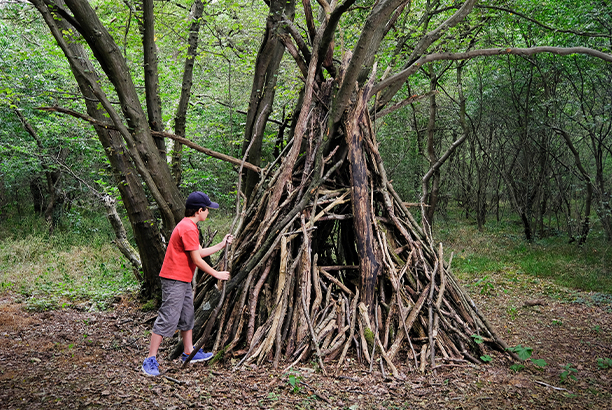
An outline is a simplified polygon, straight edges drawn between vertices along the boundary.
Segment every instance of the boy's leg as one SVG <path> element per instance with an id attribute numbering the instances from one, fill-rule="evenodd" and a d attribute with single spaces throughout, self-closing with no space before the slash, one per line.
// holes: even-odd
<path id="1" fill-rule="evenodd" d="M 153 333 L 152 332 L 150 343 L 148 357 L 155 356 L 156 356 L 160 345 L 163 339 L 164 338 L 160 335 Z"/>
<path id="2" fill-rule="evenodd" d="M 183 340 L 184 352 L 185 354 L 189 355 L 193 349 L 193 338 L 192 334 L 195 321 L 193 301 L 193 293 L 191 283 L 185 284 L 184 288 L 183 299 L 178 324 L 178 328 L 181 332 L 181 336 Z"/>
<path id="3" fill-rule="evenodd" d="M 162 294 L 162 304 L 158 311 L 158 316 L 153 326 L 151 340 L 152 344 L 157 342 L 161 343 L 161 337 L 171 337 L 174 333 L 180 321 L 181 312 L 183 303 L 184 283 L 172 280 L 161 278 Z M 152 350 L 157 350 L 157 347 Z"/>
<path id="4" fill-rule="evenodd" d="M 156 359 L 156 355 L 159 347 L 163 339 L 161 335 L 155 333 L 151 333 L 151 338 L 148 357 L 144 360 L 141 369 L 146 375 L 151 376 L 159 376 L 159 365 Z"/>
<path id="5" fill-rule="evenodd" d="M 184 349 L 184 353 L 188 355 L 192 352 L 193 348 L 192 333 L 192 328 L 191 330 L 181 331 L 181 335 L 183 340 Z"/>
<path id="6" fill-rule="evenodd" d="M 182 357 L 183 362 L 193 352 L 193 337 L 194 317 L 193 294 L 191 284 L 186 284 L 183 302 L 178 327 L 181 331 L 181 335 L 183 340 L 183 345 L 184 353 Z M 200 348 L 191 360 L 193 363 L 209 360 L 213 357 L 212 353 L 204 353 Z"/>
<path id="7" fill-rule="evenodd" d="M 143 361 L 142 371 L 149 376 L 157 376 L 160 374 L 158 369 L 159 365 L 156 359 L 156 355 L 160 345 L 164 337 L 172 336 L 178 324 L 182 302 L 182 286 L 180 282 L 161 278 L 162 292 L 162 304 L 158 312 L 158 316 L 153 326 L 149 348 L 148 357 Z"/>
<path id="8" fill-rule="evenodd" d="M 181 331 L 181 333 L 183 340 L 184 352 L 181 358 L 185 362 L 187 358 L 193 351 L 192 329 L 189 330 Z M 191 360 L 193 363 L 205 361 L 212 359 L 213 355 L 212 353 L 204 353 L 201 348 L 199 351 L 195 353 Z"/>

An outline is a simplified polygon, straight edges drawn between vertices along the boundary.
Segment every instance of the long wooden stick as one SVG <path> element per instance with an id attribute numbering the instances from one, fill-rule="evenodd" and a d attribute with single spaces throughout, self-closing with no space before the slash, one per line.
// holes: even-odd
<path id="1" fill-rule="evenodd" d="M 319 271 L 324 274 L 327 278 L 339 287 L 349 295 L 355 294 L 342 283 L 320 267 L 319 266 Z"/>
<path id="2" fill-rule="evenodd" d="M 319 364 L 324 375 L 327 376 L 327 373 L 324 366 L 322 359 L 321 351 L 320 351 L 318 342 L 316 334 L 314 330 L 312 322 L 309 315 L 307 306 L 304 297 L 301 298 L 302 307 L 304 314 L 306 318 L 311 335 L 313 343 L 314 343 L 319 361 Z"/>
<path id="3" fill-rule="evenodd" d="M 359 297 L 359 290 L 357 289 L 350 308 L 351 316 L 349 336 L 347 341 L 344 347 L 340 358 L 337 365 L 337 370 L 339 370 L 345 358 L 347 352 L 350 346 L 354 336 L 355 330 L 355 326 L 357 314 L 357 304 Z"/>
<path id="4" fill-rule="evenodd" d="M 215 321 L 220 310 L 223 304 L 225 299 L 226 289 L 226 282 L 228 281 L 223 281 L 222 289 L 220 298 L 218 303 L 215 309 L 211 314 L 209 318 L 205 329 L 202 336 L 197 344 L 193 349 L 193 350 L 183 363 L 182 368 L 185 368 L 199 350 L 204 344 L 207 340 L 209 336 Z"/>

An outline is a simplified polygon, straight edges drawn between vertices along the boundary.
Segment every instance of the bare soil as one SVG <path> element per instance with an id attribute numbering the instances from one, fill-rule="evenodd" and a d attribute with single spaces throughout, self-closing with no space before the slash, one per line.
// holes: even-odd
<path id="1" fill-rule="evenodd" d="M 438 368 L 434 374 L 415 371 L 405 363 L 398 365 L 403 379 L 384 377 L 378 365 L 369 373 L 369 365 L 357 363 L 353 355 L 349 364 L 336 371 L 336 363 L 325 363 L 329 376 L 323 376 L 314 359 L 286 373 L 283 368 L 272 369 L 270 365 L 232 370 L 238 359 L 212 365 L 196 363 L 183 370 L 178 361 L 169 361 L 164 356 L 171 350 L 172 338 L 164 341 L 159 359 L 163 375 L 156 378 L 147 377 L 139 371 L 148 347 L 148 335 L 155 312 L 142 312 L 139 305 L 127 296 L 118 299 L 112 309 L 104 312 L 89 312 L 85 303 L 78 309 L 38 312 L 28 312 L 17 294 L 5 293 L 0 296 L 0 409 L 64 409 L 125 408 L 136 409 L 231 408 L 418 409 L 422 408 L 491 409 L 612 409 L 612 368 L 598 365 L 597 359 L 612 358 L 612 307 L 587 294 L 572 293 L 572 298 L 579 296 L 580 303 L 560 301 L 547 282 L 523 281 L 509 290 L 508 283 L 494 282 L 488 287 L 467 287 L 476 302 L 511 347 L 520 344 L 534 349 L 533 359 L 545 359 L 547 365 L 541 369 L 528 360 L 522 363 L 525 369 L 517 371 L 509 369 L 514 362 L 497 352 L 491 352 L 492 362 L 480 365 L 460 364 Z M 560 377 L 569 365 L 576 379 Z"/>

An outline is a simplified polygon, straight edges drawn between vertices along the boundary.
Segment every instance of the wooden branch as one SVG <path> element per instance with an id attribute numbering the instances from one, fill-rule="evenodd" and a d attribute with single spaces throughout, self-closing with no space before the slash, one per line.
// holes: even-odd
<path id="1" fill-rule="evenodd" d="M 308 31 L 309 38 L 311 42 L 315 42 L 314 41 L 316 34 L 316 27 L 315 27 L 311 3 L 310 5 L 310 0 L 302 0 L 304 16 L 305 16 L 306 24 Z"/>
<path id="2" fill-rule="evenodd" d="M 336 214 L 329 214 L 320 218 L 319 217 L 319 221 L 341 220 L 348 220 L 353 218 L 353 215 L 349 214 L 342 215 Z"/>
<path id="3" fill-rule="evenodd" d="M 319 268 L 326 271 L 343 270 L 358 270 L 360 266 L 354 265 L 335 265 L 331 266 L 319 266 Z"/>
<path id="4" fill-rule="evenodd" d="M 313 258 L 312 269 L 312 283 L 314 288 L 315 294 L 315 299 L 312 305 L 311 310 L 311 317 L 315 317 L 317 313 L 321 303 L 322 299 L 322 293 L 320 284 L 319 279 L 319 272 L 317 264 L 318 260 L 318 254 L 315 254 Z"/>
<path id="5" fill-rule="evenodd" d="M 334 352 L 343 345 L 346 339 L 346 331 L 350 329 L 350 326 L 345 326 L 338 330 L 338 334 L 334 338 L 334 339 L 330 341 L 329 346 L 322 353 L 323 356 L 328 356 Z"/>
<path id="6" fill-rule="evenodd" d="M 308 75 L 308 69 L 307 64 L 304 60 L 299 54 L 298 50 L 296 46 L 291 39 L 290 35 L 284 34 L 286 35 L 279 35 L 278 37 L 285 47 L 285 48 L 293 58 L 297 65 L 304 78 Z"/>
<path id="7" fill-rule="evenodd" d="M 327 16 L 326 17 L 328 20 L 330 13 L 331 15 L 332 10 L 329 4 L 326 0 L 317 0 L 317 1 L 324 11 Z"/>
<path id="8" fill-rule="evenodd" d="M 389 348 L 391 360 L 397 352 L 403 337 L 406 337 L 409 339 L 409 333 L 420 311 L 424 304 L 429 292 L 430 283 L 421 293 L 420 297 L 416 303 L 412 308 L 407 318 L 404 321 L 403 313 L 403 309 L 400 304 L 400 317 L 404 331 L 404 336 L 402 337 L 398 335 L 398 336 L 390 349 Z M 398 298 L 398 303 L 402 304 L 399 297 Z"/>
<path id="9" fill-rule="evenodd" d="M 430 289 L 428 297 L 428 335 L 430 350 L 431 358 L 431 367 L 433 368 L 435 365 L 435 348 L 433 330 L 433 304 L 434 306 L 433 298 L 435 287 L 435 275 L 437 270 L 440 265 L 437 261 L 436 264 L 431 274 L 431 280 Z"/>
<path id="10" fill-rule="evenodd" d="M 257 282 L 253 290 L 250 295 L 249 302 L 249 319 L 247 327 L 246 345 L 250 346 L 255 330 L 254 328 L 255 324 L 256 310 L 259 294 L 264 283 L 271 269 L 272 259 L 269 259 L 260 278 Z"/>
<path id="11" fill-rule="evenodd" d="M 378 344 L 381 354 L 382 358 L 386 361 L 396 379 L 399 379 L 400 377 L 396 367 L 388 356 L 384 349 L 384 348 L 377 334 L 376 337 L 376 341 Z M 382 360 L 381 362 L 381 367 L 382 365 Z"/>
<path id="12" fill-rule="evenodd" d="M 328 212 L 336 206 L 341 205 L 350 201 L 351 200 L 346 198 L 350 194 L 350 190 L 346 190 L 342 196 L 336 199 L 329 205 L 322 210 L 315 216 L 309 220 L 308 225 L 310 227 L 314 226 L 315 223 Z"/>
<path id="13" fill-rule="evenodd" d="M 327 278 L 339 287 L 344 291 L 350 295 L 354 295 L 355 294 L 342 283 L 320 267 L 319 266 L 319 271 L 324 274 Z"/>
<path id="14" fill-rule="evenodd" d="M 471 13 L 474 6 L 477 2 L 476 0 L 466 0 L 454 14 L 444 21 L 436 25 L 434 29 L 424 34 L 413 48 L 412 53 L 408 56 L 407 61 L 404 67 L 410 67 L 427 51 L 432 44 L 440 39 L 442 35 L 465 19 Z M 387 104 L 400 89 L 404 81 L 391 82 L 388 90 L 379 98 L 377 98 L 377 109 Z M 374 87 L 371 95 L 375 95 L 386 87 Z"/>
<path id="15" fill-rule="evenodd" d="M 153 136 L 169 138 L 178 141 L 187 146 L 195 150 L 206 154 L 214 158 L 222 160 L 233 164 L 239 166 L 243 164 L 242 160 L 214 151 L 203 147 L 185 138 L 169 133 L 165 132 L 151 131 Z M 49 112 L 57 112 L 69 115 L 86 121 L 94 125 L 109 129 L 117 130 L 118 129 L 114 124 L 101 122 L 87 115 L 69 109 L 53 106 L 55 107 L 37 107 L 36 109 Z M 244 167 L 260 174 L 261 168 L 247 162 L 244 162 Z"/>
<path id="16" fill-rule="evenodd" d="M 315 346 L 319 361 L 319 364 L 324 375 L 327 376 L 327 373 L 324 366 L 322 359 L 321 351 L 320 351 L 318 342 L 317 337 L 314 330 L 306 304 L 304 297 L 301 298 L 302 307 L 304 314 L 306 318 L 313 342 Z"/>
<path id="17" fill-rule="evenodd" d="M 339 370 L 343 362 L 347 352 L 354 337 L 356 319 L 357 315 L 357 304 L 359 297 L 359 290 L 357 289 L 350 308 L 351 316 L 350 328 L 349 332 L 349 336 L 346 343 L 344 347 L 340 358 L 337 365 L 337 370 Z"/>
<path id="18" fill-rule="evenodd" d="M 546 387 L 553 388 L 551 389 L 562 391 L 566 391 L 570 393 L 572 393 L 572 392 L 564 388 L 560 388 L 560 387 L 553 386 L 549 384 L 539 381 L 536 380 L 535 383 L 542 385 Z"/>
<path id="19" fill-rule="evenodd" d="M 511 14 L 509 15 L 515 15 L 527 20 L 539 26 L 548 30 L 554 31 L 556 33 L 561 33 L 572 34 L 577 36 L 592 37 L 598 37 L 611 38 L 612 35 L 609 33 L 586 32 L 575 30 L 563 29 L 549 26 L 529 16 L 514 9 L 509 9 L 504 7 L 487 5 L 476 5 L 475 8 L 488 9 L 501 11 L 506 12 Z"/>
<path id="20" fill-rule="evenodd" d="M 421 373 L 423 373 L 425 369 L 426 361 L 426 356 L 428 344 L 423 344 L 421 348 L 420 355 L 420 359 L 421 361 L 419 369 Z"/>
<path id="21" fill-rule="evenodd" d="M 367 348 L 367 341 L 365 337 L 364 329 L 365 325 L 363 321 L 361 314 L 358 319 L 359 323 L 359 337 L 361 349 L 363 356 L 368 363 L 370 363 L 371 362 L 370 355 Z M 363 305 L 363 302 L 360 302 L 358 309 L 362 310 L 361 309 L 361 305 Z"/>
<path id="22" fill-rule="evenodd" d="M 429 170 L 426 174 L 422 179 L 422 184 L 424 185 L 428 183 L 430 179 L 433 175 L 444 163 L 450 156 L 467 138 L 467 134 L 464 134 L 461 138 L 457 139 L 448 149 L 436 162 L 436 163 L 431 166 Z M 424 203 L 424 201 L 421 202 Z"/>
<path id="23" fill-rule="evenodd" d="M 370 365 L 369 372 L 372 373 L 374 360 L 374 356 L 376 351 L 376 342 L 378 338 L 378 326 L 376 325 L 374 329 L 371 329 L 374 335 L 374 339 L 372 344 L 372 348 Z M 374 310 L 374 316 L 375 322 L 378 322 L 377 311 L 376 307 Z M 384 368 L 383 370 L 383 375 L 384 373 Z M 362 313 L 364 312 L 363 310 Z"/>
<path id="24" fill-rule="evenodd" d="M 431 94 L 437 91 L 431 91 L 421 95 L 413 95 L 390 107 L 388 107 L 376 113 L 376 118 L 380 118 L 397 110 L 408 105 L 421 100 L 429 97 Z"/>
<path id="25" fill-rule="evenodd" d="M 540 53 L 550 53 L 558 55 L 584 54 L 599 58 L 605 61 L 612 62 L 612 54 L 606 53 L 593 49 L 585 47 L 564 47 L 538 46 L 540 47 L 520 48 L 498 48 L 474 50 L 458 53 L 434 53 L 423 56 L 416 61 L 407 68 L 379 83 L 372 88 L 371 95 L 375 95 L 378 92 L 399 82 L 403 83 L 410 76 L 420 69 L 423 65 L 433 61 L 450 60 L 454 61 L 471 59 L 477 57 L 487 56 L 506 55 L 529 56 Z"/>
<path id="26" fill-rule="evenodd" d="M 230 309 L 230 306 L 233 302 L 228 298 L 224 303 L 220 316 L 220 320 L 217 329 L 217 333 L 215 341 L 213 345 L 212 351 L 215 355 L 221 343 L 221 340 L 223 336 L 223 330 L 224 324 L 222 319 L 226 317 L 228 309 Z M 231 327 L 231 320 L 225 322 L 225 326 Z M 216 360 L 216 358 L 213 358 L 211 363 L 214 363 Z"/>

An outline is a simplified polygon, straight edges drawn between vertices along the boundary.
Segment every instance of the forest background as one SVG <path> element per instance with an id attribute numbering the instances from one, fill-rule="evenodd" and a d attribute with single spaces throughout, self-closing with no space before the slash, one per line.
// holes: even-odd
<path id="1" fill-rule="evenodd" d="M 456 268 L 480 271 L 499 267 L 521 255 L 537 252 L 519 270 L 536 271 L 581 289 L 610 292 L 609 245 L 612 240 L 611 183 L 612 71 L 609 62 L 592 56 L 573 54 L 565 57 L 546 53 L 522 56 L 504 55 L 427 63 L 413 75 L 396 97 L 397 104 L 374 120 L 380 151 L 396 190 L 421 220 L 421 202 L 439 239 L 462 237 L 459 243 L 469 244 L 470 236 L 486 235 L 512 256 L 485 256 L 480 267 L 479 258 L 458 259 Z M 26 270 L 41 282 L 52 271 L 63 272 L 65 282 L 75 281 L 81 268 L 102 275 L 119 272 L 134 287 L 131 264 L 117 254 L 101 263 L 76 264 L 45 259 L 33 271 L 28 267 L 43 255 L 69 251 L 97 256 L 99 248 L 112 252 L 111 240 L 119 243 L 105 218 L 104 197 L 117 200 L 130 243 L 135 244 L 111 167 L 92 128 L 80 119 L 40 108 L 59 107 L 76 112 L 85 112 L 82 98 L 66 60 L 33 7 L 25 1 L 4 1 L 1 5 L 0 113 L 1 125 L 0 209 L 2 221 L 2 287 L 8 288 L 19 282 L 24 289 L 32 285 Z M 245 128 L 256 58 L 269 7 L 264 3 L 211 1 L 203 7 L 196 53 L 189 49 L 194 10 L 187 4 L 154 1 L 156 47 L 159 58 L 160 129 L 182 134 L 199 146 L 240 159 L 245 151 Z M 501 4 L 478 3 L 470 19 L 453 28 L 432 51 L 467 51 L 494 47 L 581 46 L 610 53 L 612 18 L 604 2 L 513 2 Z M 234 212 L 238 166 L 190 149 L 175 151 L 168 138 L 168 158 L 182 195 L 202 189 L 222 204 L 222 211 L 214 216 L 210 232 L 227 230 Z M 272 163 L 286 143 L 286 134 L 303 79 L 289 53 L 285 53 L 277 73 L 274 103 L 262 136 L 260 164 Z M 99 1 L 92 5 L 115 39 L 144 100 L 142 5 Z M 428 27 L 423 21 L 440 19 L 453 10 L 450 2 L 412 2 L 410 13 L 395 22 L 393 33 L 377 54 L 381 77 L 386 67 L 399 66 L 410 42 Z M 340 25 L 334 44 L 338 50 L 349 50 L 355 42 L 370 5 L 359 3 Z M 191 96 L 182 115 L 183 66 L 193 60 Z M 480 254 L 488 249 L 479 245 L 473 251 Z M 296 25 L 306 24 L 298 12 Z M 176 131 L 183 115 L 183 131 Z M 567 269 L 576 262 L 581 269 Z"/>

